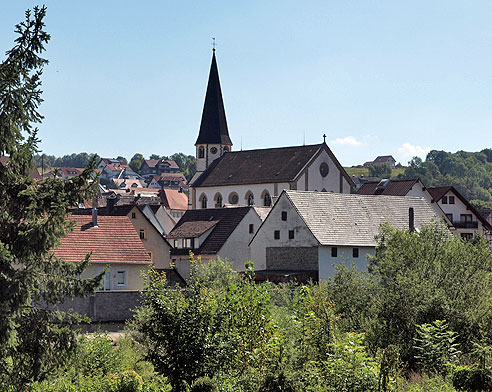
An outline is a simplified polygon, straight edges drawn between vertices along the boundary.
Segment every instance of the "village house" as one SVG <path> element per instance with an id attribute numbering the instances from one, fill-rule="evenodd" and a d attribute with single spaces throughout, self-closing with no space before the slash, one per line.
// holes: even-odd
<path id="1" fill-rule="evenodd" d="M 152 178 L 156 176 L 159 176 L 164 173 L 175 173 L 179 171 L 179 167 L 174 160 L 158 159 L 144 160 L 144 161 L 141 167 L 140 172 L 141 176 L 145 178 Z"/>
<path id="2" fill-rule="evenodd" d="M 163 188 L 159 194 L 161 199 L 161 203 L 176 223 L 180 220 L 188 208 L 188 195 L 184 191 L 166 188 Z"/>
<path id="3" fill-rule="evenodd" d="M 453 233 L 460 236 L 465 239 L 470 239 L 476 234 L 485 234 L 491 230 L 491 226 L 471 204 L 453 187 L 425 187 L 423 183 L 418 179 L 384 179 L 384 180 L 365 183 L 357 192 L 356 194 L 369 195 L 403 196 L 418 197 L 422 197 L 435 206 L 439 207 L 456 229 Z"/>
<path id="4" fill-rule="evenodd" d="M 187 185 L 187 181 L 185 176 L 181 173 L 164 173 L 158 176 L 150 177 L 152 178 L 148 186 L 149 188 L 164 189 L 184 189 Z"/>
<path id="5" fill-rule="evenodd" d="M 88 216 L 97 213 L 98 216 L 123 216 L 127 218 L 133 227 L 136 234 L 145 248 L 150 259 L 154 267 L 158 270 L 166 271 L 170 269 L 170 254 L 171 246 L 162 234 L 165 231 L 149 205 L 134 205 L 130 204 L 122 205 L 113 205 L 113 199 L 109 199 L 106 207 L 95 209 L 85 208 L 87 209 L 76 209 L 69 211 L 75 216 L 83 215 Z"/>
<path id="6" fill-rule="evenodd" d="M 81 278 L 90 278 L 96 276 L 108 267 L 101 290 L 143 290 L 143 283 L 140 273 L 150 268 L 153 262 L 128 217 L 124 216 L 101 216 L 89 214 L 90 215 L 72 215 L 68 218 L 75 223 L 75 227 L 54 251 L 56 256 L 66 261 L 79 262 L 85 259 L 87 254 L 91 253 L 91 263 L 82 274 Z"/>
<path id="7" fill-rule="evenodd" d="M 243 271 L 245 262 L 251 260 L 250 248 L 248 244 L 251 239 L 270 209 L 269 208 L 250 206 L 252 207 L 238 207 L 211 209 L 187 210 L 186 212 L 167 237 L 173 247 L 171 254 L 172 260 L 176 268 L 182 276 L 188 277 L 190 268 L 189 257 L 190 251 L 201 258 L 203 262 L 220 258 L 229 260 L 236 271 Z"/>
<path id="8" fill-rule="evenodd" d="M 196 143 L 197 172 L 190 182 L 191 191 L 189 197 L 190 209 L 220 208 L 225 205 L 246 206 L 251 205 L 270 206 L 283 189 L 297 189 L 346 193 L 350 193 L 354 184 L 325 142 L 313 145 L 240 151 L 232 152 L 232 142 L 229 136 L 215 53 L 213 52 L 212 61 L 199 133 Z"/>
<path id="9" fill-rule="evenodd" d="M 395 169 L 396 161 L 391 155 L 386 155 L 388 156 L 379 156 L 373 161 L 365 162 L 362 166 L 367 167 L 378 164 L 384 164 L 389 166 L 393 169 L 394 167 Z"/>
<path id="10" fill-rule="evenodd" d="M 464 239 L 469 240 L 476 234 L 486 234 L 492 230 L 492 226 L 461 194 L 453 186 L 445 186 L 443 187 L 431 187 L 427 188 L 433 199 L 441 208 L 456 229 L 455 233 Z"/>
<path id="11" fill-rule="evenodd" d="M 398 229 L 409 229 L 419 230 L 423 225 L 436 221 L 447 221 L 445 216 L 439 208 L 433 208 L 432 204 L 423 198 L 415 197 L 362 195 L 303 191 L 285 190 L 282 194 L 250 242 L 252 260 L 258 276 L 271 280 L 283 280 L 287 278 L 323 280 L 333 276 L 335 272 L 334 265 L 342 262 L 349 266 L 352 262 L 361 270 L 367 269 L 367 255 L 374 255 L 377 243 L 375 237 L 379 232 L 380 224 L 387 223 Z"/>
<path id="12" fill-rule="evenodd" d="M 127 165 L 116 159 L 106 158 L 101 158 L 98 164 L 96 169 L 99 171 L 101 178 L 108 180 L 119 178 L 126 179 L 141 179 L 141 176 L 135 172 Z"/>

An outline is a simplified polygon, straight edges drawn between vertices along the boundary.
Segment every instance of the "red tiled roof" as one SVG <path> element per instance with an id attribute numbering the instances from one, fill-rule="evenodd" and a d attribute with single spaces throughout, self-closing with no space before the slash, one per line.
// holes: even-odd
<path id="1" fill-rule="evenodd" d="M 188 210 L 188 196 L 183 192 L 179 192 L 179 190 L 166 188 L 162 190 L 161 197 L 162 202 L 165 207 L 174 210 Z"/>
<path id="2" fill-rule="evenodd" d="M 152 160 L 148 159 L 150 160 L 145 160 L 145 163 L 151 168 L 157 167 L 156 166 L 159 162 L 166 163 L 169 165 L 169 168 L 178 169 L 179 169 L 179 167 L 174 160 L 166 160 L 154 159 Z"/>
<path id="3" fill-rule="evenodd" d="M 428 191 L 434 200 L 437 202 L 448 192 L 454 188 L 450 186 L 443 186 L 441 187 L 431 187 L 427 188 Z"/>
<path id="4" fill-rule="evenodd" d="M 365 183 L 360 188 L 357 192 L 357 194 L 364 195 L 377 195 L 400 196 L 406 196 L 412 188 L 419 180 L 417 179 L 406 179 L 402 180 L 396 179 L 391 179 L 388 184 L 384 187 L 378 187 L 379 181 L 373 181 Z"/>
<path id="5" fill-rule="evenodd" d="M 138 235 L 128 217 L 124 216 L 98 216 L 98 227 L 94 227 L 92 221 L 92 216 L 88 215 L 73 215 L 68 218 L 76 223 L 74 230 L 61 240 L 61 244 L 54 251 L 55 255 L 67 261 L 77 262 L 83 260 L 88 252 L 92 252 L 91 259 L 91 263 L 117 263 L 148 264 L 152 263 L 150 258 Z"/>
<path id="6" fill-rule="evenodd" d="M 170 181 L 180 181 L 184 182 L 186 181 L 186 177 L 181 173 L 163 173 L 159 176 L 155 176 L 158 178 L 158 182 L 159 180 Z"/>
<path id="7" fill-rule="evenodd" d="M 75 176 L 81 174 L 83 170 L 82 168 L 63 167 L 59 167 L 61 168 L 57 168 L 60 172 L 67 176 Z"/>
<path id="8" fill-rule="evenodd" d="M 42 180 L 42 178 L 37 168 L 33 163 L 33 167 L 30 173 L 29 172 L 29 177 L 30 177 L 35 180 Z M 0 156 L 0 164 L 5 165 L 9 160 L 10 159 L 9 156 Z"/>

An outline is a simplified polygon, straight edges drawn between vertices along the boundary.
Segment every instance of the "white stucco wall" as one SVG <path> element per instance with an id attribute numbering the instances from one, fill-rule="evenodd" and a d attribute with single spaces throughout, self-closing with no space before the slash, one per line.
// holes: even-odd
<path id="1" fill-rule="evenodd" d="M 483 235 L 484 231 L 482 223 L 478 220 L 476 215 L 470 210 L 468 210 L 466 206 L 451 190 L 444 195 L 447 196 L 448 201 L 447 205 L 442 203 L 442 197 L 438 204 L 444 212 L 446 214 L 453 214 L 453 222 L 461 222 L 461 214 L 472 214 L 472 222 L 478 222 L 478 228 L 476 229 L 468 228 L 470 229 L 458 228 L 454 233 L 459 236 L 462 233 L 479 233 Z M 454 204 L 449 204 L 449 196 L 454 196 L 455 202 Z"/>
<path id="2" fill-rule="evenodd" d="M 239 185 L 233 186 L 209 187 L 200 187 L 196 188 L 195 196 L 196 198 L 196 209 L 201 209 L 202 207 L 200 200 L 203 193 L 208 199 L 207 208 L 215 208 L 215 203 L 214 199 L 216 194 L 220 192 L 224 204 L 229 204 L 229 196 L 234 192 L 238 194 L 239 199 L 238 206 L 247 206 L 247 196 L 248 192 L 252 192 L 254 197 L 254 204 L 260 206 L 264 206 L 262 195 L 265 190 L 269 192 L 272 200 L 274 196 L 275 185 L 272 183 L 268 184 Z M 289 183 L 278 183 L 278 195 L 285 189 L 290 189 Z"/>
<path id="3" fill-rule="evenodd" d="M 367 255 L 375 255 L 375 248 L 371 247 L 358 247 L 359 251 L 359 258 L 353 258 L 353 247 L 347 247 L 337 246 L 337 257 L 331 257 L 331 246 L 320 246 L 318 249 L 319 273 L 319 280 L 326 280 L 335 275 L 335 265 L 338 264 L 343 263 L 349 268 L 353 262 L 358 269 L 363 271 L 367 270 Z"/>
<path id="4" fill-rule="evenodd" d="M 306 190 L 304 174 L 299 180 L 297 189 L 302 190 L 321 191 L 324 189 L 329 192 L 333 192 L 340 193 L 340 171 L 325 150 L 323 150 L 316 159 L 312 162 L 307 171 L 308 175 L 308 186 Z M 319 169 L 322 162 L 327 162 L 329 169 L 328 175 L 326 177 L 322 177 Z M 343 193 L 350 193 L 350 185 L 345 177 L 343 177 Z"/>
<path id="5" fill-rule="evenodd" d="M 235 271 L 244 271 L 244 262 L 251 260 L 251 251 L 248 245 L 261 224 L 261 219 L 253 208 L 251 208 L 232 233 L 219 251 L 219 257 L 228 259 L 232 264 Z M 249 233 L 249 227 L 250 223 L 254 225 L 253 233 Z"/>
<path id="6" fill-rule="evenodd" d="M 206 169 L 213 161 L 221 156 L 223 152 L 222 153 L 223 146 L 219 144 L 211 144 L 207 145 L 197 145 L 196 147 L 197 167 L 197 171 L 202 172 L 206 170 Z M 204 146 L 205 150 L 204 158 L 199 158 L 199 148 Z M 212 147 L 217 149 L 216 154 L 212 153 Z"/>
<path id="7" fill-rule="evenodd" d="M 256 270 L 266 270 L 266 247 L 310 247 L 317 246 L 318 242 L 314 237 L 285 195 L 285 194 L 280 197 L 261 227 L 258 231 L 250 246 L 251 252 L 251 257 Z M 281 216 L 282 211 L 287 211 L 287 221 L 282 221 Z M 280 230 L 280 239 L 274 239 L 274 230 Z M 288 236 L 289 230 L 294 230 L 294 239 L 289 240 Z"/>

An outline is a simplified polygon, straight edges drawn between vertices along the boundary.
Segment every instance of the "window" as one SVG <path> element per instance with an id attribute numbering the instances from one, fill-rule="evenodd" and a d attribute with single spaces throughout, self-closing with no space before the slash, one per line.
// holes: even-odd
<path id="1" fill-rule="evenodd" d="M 473 233 L 461 233 L 461 238 L 466 241 L 470 241 L 473 237 Z"/>
<path id="2" fill-rule="evenodd" d="M 216 193 L 215 200 L 215 208 L 221 208 L 223 204 L 223 202 L 222 197 L 220 193 L 218 193 L 217 195 Z"/>
<path id="3" fill-rule="evenodd" d="M 294 239 L 294 230 L 289 230 L 289 239 Z"/>
<path id="4" fill-rule="evenodd" d="M 442 199 L 442 204 L 448 204 L 448 200 L 447 196 L 443 196 Z"/>
<path id="5" fill-rule="evenodd" d="M 249 206 L 255 205 L 254 204 L 254 197 L 252 193 L 250 193 L 247 198 L 248 207 Z"/>
<path id="6" fill-rule="evenodd" d="M 358 258 L 359 256 L 359 248 L 353 248 L 353 258 Z"/>
<path id="7" fill-rule="evenodd" d="M 249 232 L 250 234 L 254 233 L 254 224 L 249 224 Z"/>
<path id="8" fill-rule="evenodd" d="M 275 230 L 274 233 L 274 239 L 278 240 L 279 238 L 280 240 L 280 232 L 279 230 Z"/>
<path id="9" fill-rule="evenodd" d="M 194 248 L 194 240 L 196 239 L 192 238 L 189 238 L 185 239 L 185 246 L 183 247 L 187 248 L 192 249 Z"/>
<path id="10" fill-rule="evenodd" d="M 448 218 L 450 222 L 453 222 L 453 214 L 451 213 L 449 214 L 445 214 L 447 218 Z"/>
<path id="11" fill-rule="evenodd" d="M 148 252 L 149 257 L 151 260 L 152 262 L 153 260 L 153 253 L 152 252 Z"/>
<path id="12" fill-rule="evenodd" d="M 265 192 L 264 199 L 264 206 L 271 206 L 271 198 L 268 192 L 266 194 Z"/>
<path id="13" fill-rule="evenodd" d="M 206 209 L 207 207 L 207 198 L 204 194 L 201 201 L 201 205 L 202 209 Z"/>
<path id="14" fill-rule="evenodd" d="M 331 257 L 337 257 L 337 247 L 331 247 Z"/>
<path id="15" fill-rule="evenodd" d="M 199 147 L 198 157 L 200 158 L 204 158 L 204 147 L 202 146 Z"/>
<path id="16" fill-rule="evenodd" d="M 449 196 L 448 200 L 449 204 L 455 204 L 455 197 L 453 196 Z"/>
<path id="17" fill-rule="evenodd" d="M 287 211 L 282 211 L 281 216 L 282 221 L 287 221 Z"/>
<path id="18" fill-rule="evenodd" d="M 461 214 L 460 217 L 461 222 L 464 223 L 472 222 L 472 215 L 470 214 Z"/>
<path id="19" fill-rule="evenodd" d="M 174 248 L 177 248 L 178 246 L 178 240 L 174 240 Z"/>
<path id="20" fill-rule="evenodd" d="M 124 270 L 118 270 L 116 273 L 116 285 L 119 287 L 126 286 L 126 271 Z"/>
<path id="21" fill-rule="evenodd" d="M 132 212 L 131 217 L 132 219 L 136 219 L 136 213 L 134 212 Z"/>
<path id="22" fill-rule="evenodd" d="M 145 234 L 145 230 L 143 229 L 142 228 L 139 232 L 140 239 L 142 240 L 146 239 Z"/>

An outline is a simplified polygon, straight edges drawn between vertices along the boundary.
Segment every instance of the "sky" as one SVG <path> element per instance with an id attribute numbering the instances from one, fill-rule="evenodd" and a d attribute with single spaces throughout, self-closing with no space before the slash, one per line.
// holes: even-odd
<path id="1" fill-rule="evenodd" d="M 313 1 L 164 1 L 160 0 L 122 1 L 101 0 L 36 2 L 18 0 L 4 2 L 0 16 L 0 50 L 2 54 L 13 46 L 15 24 L 23 20 L 25 10 L 39 4 L 47 5 L 46 30 L 52 35 L 44 56 L 50 61 L 43 74 L 43 103 L 39 111 L 46 117 L 39 126 L 42 152 L 58 156 L 78 152 L 95 152 L 104 157 L 124 156 L 130 160 L 134 153 L 168 155 L 178 152 L 194 155 L 212 54 L 212 36 L 217 40 L 217 59 L 229 130 L 234 150 L 322 143 L 324 133 L 329 146 L 343 166 L 358 165 L 382 155 L 392 155 L 404 165 L 414 156 L 424 157 L 430 149 L 478 151 L 492 146 L 492 5 L 489 0 L 459 1 L 331 0 Z"/>

